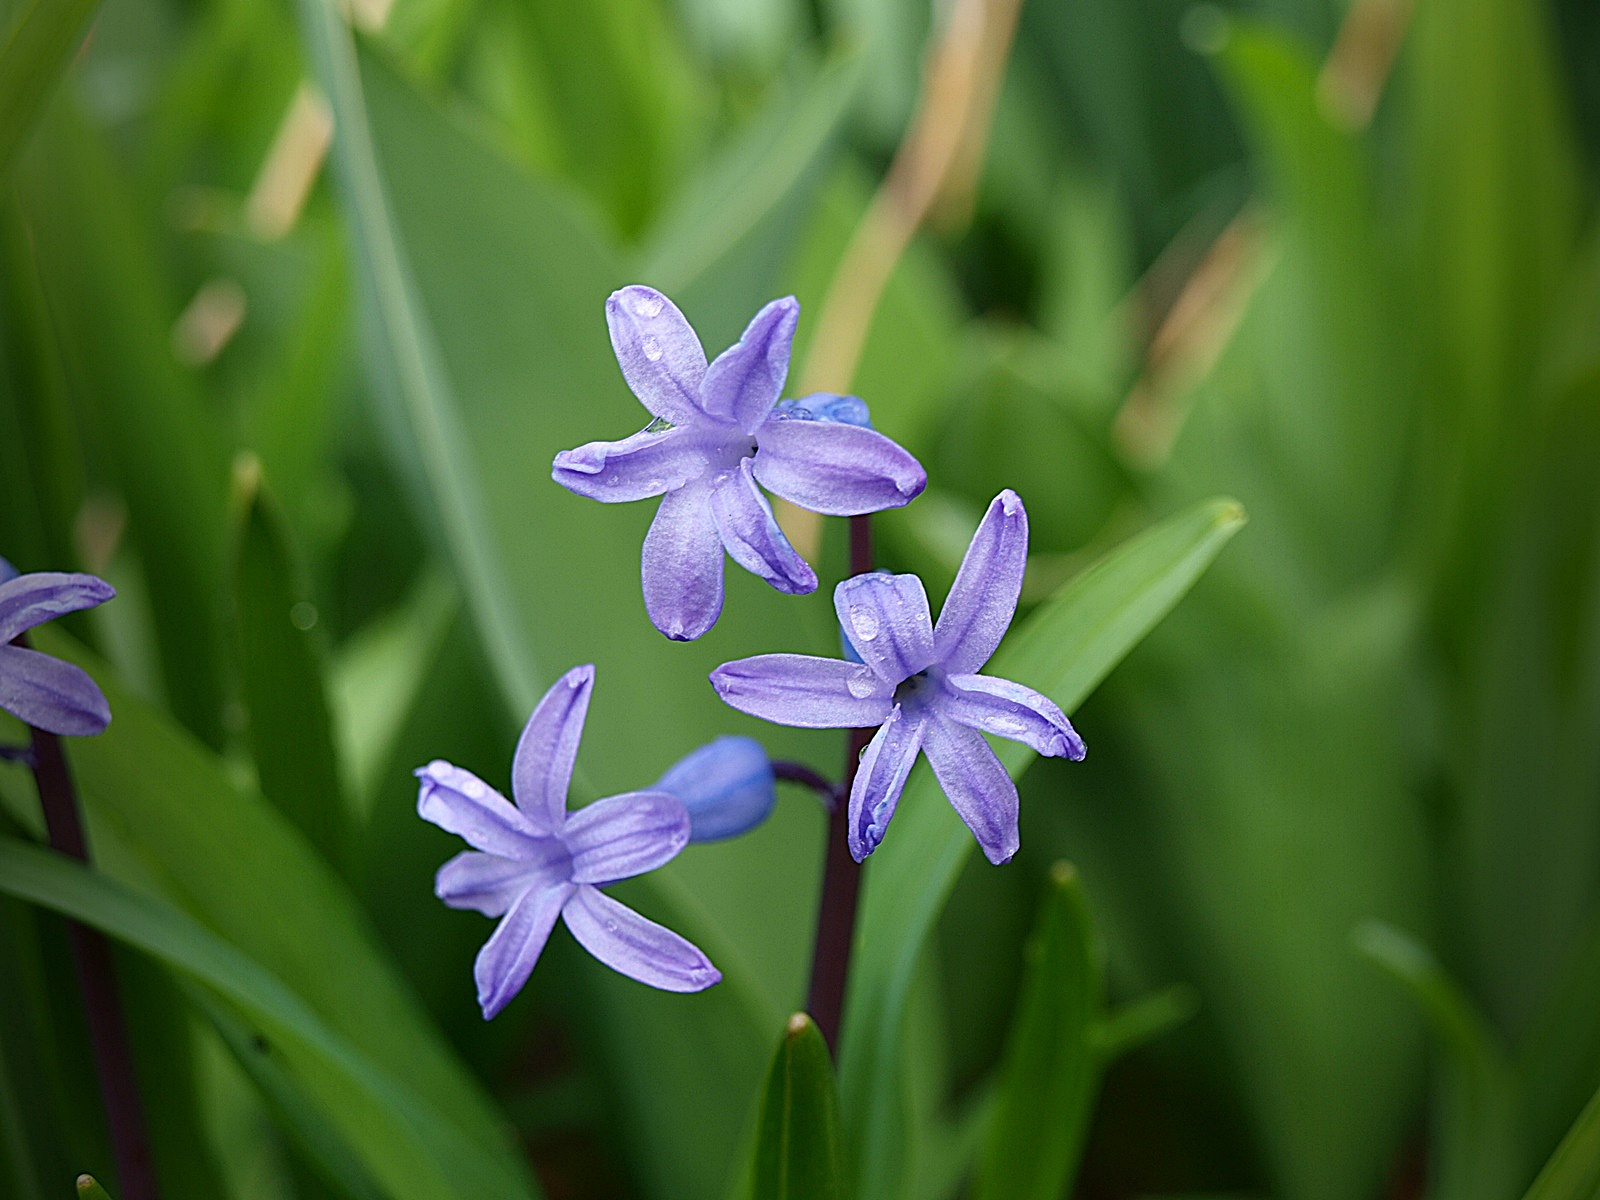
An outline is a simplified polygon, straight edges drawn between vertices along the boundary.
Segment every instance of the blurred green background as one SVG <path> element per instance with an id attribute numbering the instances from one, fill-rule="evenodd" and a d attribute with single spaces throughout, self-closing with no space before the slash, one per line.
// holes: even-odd
<path id="1" fill-rule="evenodd" d="M 1041 895 L 1058 859 L 1077 865 L 1111 1004 L 1156 995 L 1151 1037 L 1092 1077 L 1084 1112 L 1041 1116 L 1083 1151 L 1050 1195 L 1499 1198 L 1521 1196 L 1600 1083 L 1600 271 L 1593 152 L 1600 134 L 1600 11 L 1588 0 L 1321 0 L 967 3 L 841 0 L 283 0 L 0 0 L 0 461 L 0 551 L 23 570 L 92 569 L 121 597 L 75 625 L 117 714 L 106 737 L 72 745 L 100 864 L 131 895 L 159 898 L 173 959 L 120 958 L 166 1194 L 175 1197 L 719 1197 L 739 1193 L 768 1056 L 804 991 L 824 820 L 795 794 L 757 834 L 704 848 L 618 894 L 706 947 L 729 981 L 704 997 L 664 996 L 610 975 L 558 934 L 523 997 L 490 1026 L 475 1011 L 470 962 L 490 925 L 433 900 L 430 880 L 455 843 L 415 818 L 411 767 L 444 756 L 503 786 L 517 729 L 544 686 L 579 661 L 599 667 L 577 798 L 640 787 L 701 740 L 736 731 L 831 771 L 838 735 L 761 727 L 717 705 L 703 677 L 719 661 L 768 650 L 833 651 L 828 593 L 787 600 L 734 571 L 722 623 L 693 647 L 666 644 L 644 621 L 636 554 L 652 505 L 593 506 L 548 482 L 552 454 L 644 423 L 609 353 L 602 301 L 615 286 L 645 281 L 675 297 L 714 354 L 774 295 L 803 304 L 792 383 L 854 391 L 929 470 L 927 494 L 879 522 L 882 559 L 944 591 L 983 506 L 1004 485 L 1022 493 L 1033 521 L 1027 603 L 1040 601 L 1122 540 L 1215 494 L 1237 497 L 1251 520 L 1192 594 L 1074 715 L 1090 759 L 1038 764 L 1023 777 L 1023 850 L 1009 867 L 874 863 L 839 1089 L 858 1200 L 964 1196 L 1005 1082 L 995 1083 Z M 112 1175 L 59 916 L 9 897 L 0 906 L 0 1195 L 45 1200 L 85 1168 Z M 833 298 L 866 288 L 845 251 L 917 117 L 953 160 L 843 368 L 812 337 Z M 13 841 L 39 834 L 29 777 L 0 767 L 0 824 Z M 911 798 L 877 859 L 916 850 Z M 842 531 L 827 529 L 819 575 L 841 574 Z"/>

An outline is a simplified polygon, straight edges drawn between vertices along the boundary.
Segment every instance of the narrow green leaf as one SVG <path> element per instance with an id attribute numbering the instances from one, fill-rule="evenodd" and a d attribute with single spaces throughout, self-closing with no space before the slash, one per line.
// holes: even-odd
<path id="1" fill-rule="evenodd" d="M 1600 1091 L 1597 1092 L 1578 1117 L 1565 1137 L 1524 1196 L 1524 1200 L 1593 1200 L 1600 1195 Z"/>
<path id="2" fill-rule="evenodd" d="M 840 1083 L 846 1126 L 858 1138 L 859 1194 L 890 1198 L 898 1193 L 895 1181 L 903 1176 L 897 1143 L 892 1139 L 902 1058 L 900 1032 L 914 968 L 933 925 L 974 842 L 927 772 L 920 769 L 907 787 L 892 833 L 868 872 L 841 1050 Z M 1199 504 L 1128 541 L 1068 583 L 1003 645 L 988 671 L 1038 687 L 1069 713 L 1183 596 L 1245 521 L 1242 509 L 1230 499 Z M 1017 776 L 1033 758 L 1025 747 L 1008 741 L 999 749 L 1003 763 Z"/>
<path id="3" fill-rule="evenodd" d="M 1101 1002 L 1102 972 L 1090 913 L 1076 868 L 1060 862 L 1052 870 L 1027 952 L 1027 964 L 1019 1004 L 1007 1041 L 996 1105 L 979 1168 L 976 1200 L 1055 1200 L 1069 1191 L 1086 1136 L 1101 1069 L 1095 1036 Z"/>
<path id="4" fill-rule="evenodd" d="M 757 1130 L 751 1200 L 839 1200 L 844 1194 L 837 1091 L 832 1062 L 826 1045 L 814 1022 L 804 1012 L 792 1016 L 775 1054 L 765 1088 Z"/>
<path id="5" fill-rule="evenodd" d="M 4 177 L 18 148 L 22 145 L 46 99 L 64 71 L 80 41 L 83 29 L 99 0 L 25 0 L 0 42 L 0 178 Z"/>
<path id="6" fill-rule="evenodd" d="M 349 1143 L 373 1175 L 396 1200 L 470 1200 L 483 1195 L 525 1196 L 530 1194 L 424 1098 L 395 1076 L 388 1075 L 332 1030 L 304 1002 L 264 968 L 175 908 L 132 890 L 49 850 L 12 839 L 0 839 L 0 891 L 88 924 L 160 960 L 226 998 L 262 1030 L 258 1053 L 277 1055 L 296 1086 Z"/>
<path id="7" fill-rule="evenodd" d="M 112 1200 L 102 1185 L 91 1175 L 84 1174 L 79 1176 L 76 1182 L 76 1187 L 79 1200 Z"/>
<path id="8" fill-rule="evenodd" d="M 1502 1047 L 1480 1012 L 1420 942 L 1394 927 L 1374 920 L 1359 927 L 1353 936 L 1358 949 L 1402 984 L 1425 1015 L 1443 1053 L 1442 1086 L 1433 1147 L 1432 1195 L 1439 1200 L 1488 1200 L 1514 1193 L 1522 1178 L 1515 1084 Z"/>
<path id="9" fill-rule="evenodd" d="M 351 853 L 349 816 L 342 794 L 323 676 L 323 657 L 311 632 L 318 615 L 307 597 L 303 566 L 295 555 L 286 522 L 263 481 L 261 462 L 247 455 L 236 464 L 234 507 L 237 514 L 232 578 L 236 641 L 242 697 L 248 719 L 247 734 L 263 792 L 337 869 L 348 873 Z"/>
<path id="10" fill-rule="evenodd" d="M 1096 1047 L 1103 1061 L 1110 1062 L 1160 1037 L 1193 1018 L 1199 1008 L 1199 992 L 1190 984 L 1176 984 L 1129 1003 L 1104 1017 L 1095 1032 Z"/>

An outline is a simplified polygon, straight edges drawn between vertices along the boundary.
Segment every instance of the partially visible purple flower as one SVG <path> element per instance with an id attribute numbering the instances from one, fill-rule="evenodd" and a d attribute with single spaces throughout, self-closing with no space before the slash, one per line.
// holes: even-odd
<path id="1" fill-rule="evenodd" d="M 538 703 L 518 743 L 511 774 L 515 805 L 472 774 L 439 759 L 419 769 L 419 815 L 476 847 L 452 858 L 436 874 L 435 892 L 446 904 L 502 919 L 476 959 L 475 974 L 479 1002 L 486 1020 L 499 1013 L 528 980 L 558 916 L 591 955 L 625 975 L 663 990 L 694 993 L 718 982 L 722 976 L 701 951 L 680 936 L 644 918 L 599 889 L 658 867 L 676 856 L 689 839 L 690 819 L 681 801 L 657 789 L 605 798 L 569 814 L 567 794 L 592 688 L 594 668 L 586 665 L 571 669 Z"/>
<path id="2" fill-rule="evenodd" d="M 840 582 L 835 592 L 836 612 L 860 663 L 791 654 L 769 654 L 723 664 L 710 677 L 724 701 L 742 711 L 780 724 L 817 728 L 880 726 L 862 756 L 849 799 L 848 842 L 858 863 L 880 845 L 919 750 L 926 755 L 945 794 L 993 863 L 1007 862 L 1019 848 L 1017 788 L 982 734 L 989 733 L 1023 742 L 1042 755 L 1082 760 L 1086 747 L 1059 708 L 1041 693 L 1013 682 L 977 673 L 998 647 L 1016 610 L 1026 560 L 1027 518 L 1020 497 L 1006 489 L 992 502 L 968 549 L 937 624 L 933 624 L 924 587 L 915 575 L 864 574 Z"/>
<path id="3" fill-rule="evenodd" d="M 20 574 L 6 561 L 0 558 L 0 707 L 33 727 L 59 735 L 82 736 L 101 734 L 112 720 L 109 706 L 98 685 L 80 668 L 25 647 L 9 644 L 31 629 L 57 617 L 99 605 L 115 596 L 114 588 L 95 576 L 84 574 L 42 573 Z"/>
<path id="4" fill-rule="evenodd" d="M 709 364 L 697 335 L 669 299 L 653 289 L 635 284 L 611 294 L 606 308 L 612 343 L 625 380 L 654 419 L 644 430 L 619 442 L 593 442 L 555 456 L 553 479 L 576 494 L 609 503 L 663 497 L 642 550 L 642 582 L 647 611 L 658 630 L 674 640 L 694 640 L 712 628 L 723 601 L 723 553 L 783 593 L 804 594 L 816 590 L 816 576 L 780 530 L 761 488 L 822 515 L 858 515 L 906 504 L 924 489 L 927 476 L 918 462 L 896 443 L 867 427 L 859 399 L 821 395 L 779 407 L 800 306 L 792 297 L 775 300 L 756 313 L 740 340 Z"/>
<path id="5" fill-rule="evenodd" d="M 694 750 L 671 767 L 656 784 L 657 789 L 674 795 L 685 805 L 691 820 L 690 842 L 720 841 L 747 833 L 767 820 L 776 803 L 775 774 L 762 744 L 749 737 L 723 736 Z"/>

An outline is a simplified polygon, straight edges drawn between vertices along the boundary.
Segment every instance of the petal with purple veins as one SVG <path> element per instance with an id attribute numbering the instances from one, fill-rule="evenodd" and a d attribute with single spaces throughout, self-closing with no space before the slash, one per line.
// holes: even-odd
<path id="1" fill-rule="evenodd" d="M 1081 761 L 1085 755 L 1084 743 L 1057 705 L 1041 693 L 1018 683 L 984 675 L 969 674 L 946 676 L 946 686 L 937 701 L 940 714 L 956 722 L 992 734 L 1024 743 L 1041 755 Z"/>
<path id="2" fill-rule="evenodd" d="M 933 633 L 926 591 L 917 575 L 872 573 L 845 579 L 835 589 L 835 610 L 846 636 L 863 661 L 885 682 L 893 686 L 928 668 L 934 662 Z"/>
<path id="3" fill-rule="evenodd" d="M 865 665 L 798 654 L 767 654 L 726 663 L 711 672 L 710 680 L 724 702 L 744 713 L 779 724 L 808 728 L 868 728 L 885 721 L 893 707 L 892 690 Z"/>
<path id="4" fill-rule="evenodd" d="M 478 955 L 474 972 L 479 1001 L 485 1019 L 491 1019 L 501 1011 L 524 985 L 536 964 L 558 917 L 574 890 L 570 883 L 563 882 L 546 887 L 530 888 L 514 902 Z"/>
<path id="5" fill-rule="evenodd" d="M 704 418 L 697 401 L 708 364 L 702 346 L 691 326 L 670 299 L 654 289 L 638 284 L 615 291 L 607 300 L 606 315 L 613 349 L 627 384 L 651 414 L 681 426 L 693 424 Z"/>
<path id="6" fill-rule="evenodd" d="M 442 760 L 436 760 L 414 772 L 420 782 L 418 804 L 419 815 L 448 832 L 458 835 L 479 850 L 509 858 L 524 858 L 541 853 L 539 841 L 550 841 L 549 831 L 537 825 L 495 790 L 471 773 Z"/>
<path id="7" fill-rule="evenodd" d="M 96 606 L 114 597 L 115 591 L 111 586 L 93 575 L 69 573 L 42 572 L 15 576 L 0 583 L 0 644 L 8 643 L 31 628 L 66 614 Z"/>
<path id="8" fill-rule="evenodd" d="M 1018 817 L 1019 799 L 1016 786 L 983 736 L 974 729 L 934 716 L 928 720 L 921 746 L 946 797 L 974 835 L 990 862 L 997 865 L 1008 862 L 1019 847 Z"/>
<path id="9" fill-rule="evenodd" d="M 711 493 L 710 506 L 723 546 L 736 563 L 784 594 L 809 594 L 817 588 L 817 578 L 813 570 L 794 549 L 778 525 L 769 504 L 756 485 L 749 459 L 743 459 L 736 469 L 715 485 Z"/>
<path id="10" fill-rule="evenodd" d="M 650 986 L 674 992 L 698 992 L 720 981 L 721 975 L 700 950 L 681 936 L 643 917 L 591 886 L 579 886 L 563 910 L 563 917 L 574 937 L 597 959 L 621 973 Z"/>
<path id="11" fill-rule="evenodd" d="M 700 393 L 702 409 L 711 417 L 731 422 L 746 432 L 754 432 L 780 398 L 787 375 L 799 308 L 798 302 L 791 296 L 769 302 L 754 316 L 738 342 L 718 356 L 708 367 Z"/>
<path id="12" fill-rule="evenodd" d="M 87 674 L 77 666 L 24 647 L 0 644 L 0 707 L 33 727 L 63 736 L 91 736 L 103 732 L 111 721 L 109 706 L 101 690 Z"/>
<path id="13" fill-rule="evenodd" d="M 549 834 L 560 830 L 566 817 L 568 791 L 593 686 L 594 666 L 581 665 L 570 670 L 545 693 L 532 713 L 518 741 L 512 768 L 513 795 L 519 809 L 533 826 Z"/>
<path id="14" fill-rule="evenodd" d="M 685 430 L 675 428 L 659 432 L 643 431 L 618 442 L 597 441 L 557 454 L 552 465 L 552 480 L 575 494 L 607 503 L 626 502 L 657 496 L 680 487 L 706 470 L 706 457 L 702 444 Z"/>
<path id="15" fill-rule="evenodd" d="M 690 820 L 682 801 L 663 791 L 646 791 L 624 794 L 599 800 L 570 815 L 561 834 L 572 859 L 572 879 L 575 883 L 605 885 L 655 869 L 674 858 L 689 840 Z"/>
<path id="16" fill-rule="evenodd" d="M 922 714 L 911 715 L 897 706 L 869 743 L 862 755 L 849 797 L 847 843 L 853 858 L 861 863 L 882 841 L 916 759 L 927 720 Z"/>
<path id="17" fill-rule="evenodd" d="M 993 500 L 973 537 L 941 613 L 934 636 L 939 662 L 949 673 L 962 674 L 977 672 L 995 652 L 1015 615 L 1027 559 L 1028 526 L 1025 508 L 1016 493 L 1006 488 Z"/>
<path id="18" fill-rule="evenodd" d="M 695 482 L 665 495 L 646 537 L 642 555 L 641 574 L 646 609 L 654 626 L 667 637 L 679 641 L 697 640 L 715 624 L 723 603 L 723 544 L 709 502 L 709 489 Z"/>
<path id="19" fill-rule="evenodd" d="M 477 851 L 463 851 L 443 865 L 436 874 L 435 895 L 451 908 L 475 910 L 488 917 L 499 917 L 506 913 L 519 897 L 532 886 L 565 882 L 565 877 L 545 879 L 539 865 L 524 859 L 512 859 Z"/>
<path id="20" fill-rule="evenodd" d="M 894 441 L 871 429 L 847 424 L 774 415 L 757 430 L 758 451 L 754 460 L 754 475 L 767 490 L 804 508 L 827 515 L 852 516 L 903 506 L 923 491 L 928 477 L 918 461 Z"/>

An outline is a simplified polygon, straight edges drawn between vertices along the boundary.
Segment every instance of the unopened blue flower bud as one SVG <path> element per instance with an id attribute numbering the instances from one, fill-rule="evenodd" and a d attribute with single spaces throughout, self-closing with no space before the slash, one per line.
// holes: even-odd
<path id="1" fill-rule="evenodd" d="M 802 398 L 780 401 L 774 408 L 775 415 L 791 419 L 812 420 L 850 425 L 869 429 L 873 428 L 866 403 L 859 397 L 826 393 L 815 393 Z"/>
<path id="2" fill-rule="evenodd" d="M 770 761 L 760 743 L 749 737 L 723 736 L 695 750 L 668 769 L 655 787 L 678 798 L 689 812 L 691 825 L 690 842 L 722 841 L 749 832 L 768 818 L 776 802 L 775 779 Z"/>
<path id="3" fill-rule="evenodd" d="M 11 563 L 2 557 L 0 557 L 0 584 L 18 576 L 19 572 Z"/>

